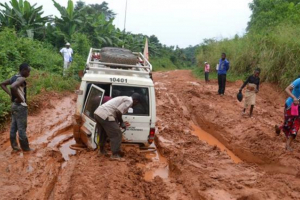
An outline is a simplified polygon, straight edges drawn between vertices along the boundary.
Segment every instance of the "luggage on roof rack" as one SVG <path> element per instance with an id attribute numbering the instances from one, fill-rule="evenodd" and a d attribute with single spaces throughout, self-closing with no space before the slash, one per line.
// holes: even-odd
<path id="1" fill-rule="evenodd" d="M 139 52 L 132 52 L 127 49 L 118 48 L 114 47 L 106 47 L 102 49 L 91 48 L 87 59 L 85 71 L 89 71 L 109 73 L 114 73 L 130 75 L 132 74 L 139 75 L 149 75 L 151 79 L 152 70 L 152 66 L 149 61 L 145 58 L 143 54 Z"/>

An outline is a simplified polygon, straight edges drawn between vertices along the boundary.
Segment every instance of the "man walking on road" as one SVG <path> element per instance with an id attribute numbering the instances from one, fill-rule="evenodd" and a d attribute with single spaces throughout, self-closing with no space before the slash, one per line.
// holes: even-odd
<path id="1" fill-rule="evenodd" d="M 225 92 L 226 80 L 226 76 L 227 72 L 229 69 L 229 62 L 226 58 L 226 54 L 224 53 L 223 52 L 220 60 L 219 60 L 218 77 L 218 83 L 219 87 L 218 92 L 219 95 L 223 96 Z"/>
<path id="2" fill-rule="evenodd" d="M 70 43 L 66 43 L 66 47 L 62 48 L 60 51 L 61 54 L 63 58 L 64 62 L 64 66 L 63 66 L 64 68 L 63 71 L 64 69 L 63 73 L 64 77 L 66 75 L 66 71 L 70 66 L 73 59 L 72 58 L 73 51 L 71 47 L 70 49 Z"/>
<path id="3" fill-rule="evenodd" d="M 100 154 L 106 155 L 107 153 L 104 148 L 106 140 L 107 135 L 110 140 L 112 154 L 111 159 L 114 160 L 125 161 L 121 157 L 121 151 L 122 133 L 119 127 L 125 128 L 131 125 L 126 122 L 124 124 L 122 117 L 123 114 L 127 113 L 129 108 L 134 106 L 139 103 L 140 99 L 139 94 L 135 93 L 130 97 L 122 96 L 116 97 L 103 104 L 98 107 L 94 113 L 94 116 L 97 123 L 98 128 L 98 132 L 102 136 L 100 142 Z M 105 133 L 107 134 L 103 134 L 103 130 Z"/>
<path id="4" fill-rule="evenodd" d="M 12 118 L 10 134 L 10 140 L 13 151 L 19 151 L 22 149 L 24 151 L 31 151 L 26 133 L 27 123 L 27 116 L 28 110 L 26 102 L 26 79 L 30 74 L 30 68 L 28 64 L 24 63 L 19 66 L 19 74 L 12 77 L 12 78 L 5 81 L 1 83 L 1 88 L 11 97 L 12 105 Z M 19 136 L 19 140 L 21 149 L 19 147 L 16 138 L 16 134 L 18 130 Z M 11 84 L 10 90 L 6 87 Z"/>

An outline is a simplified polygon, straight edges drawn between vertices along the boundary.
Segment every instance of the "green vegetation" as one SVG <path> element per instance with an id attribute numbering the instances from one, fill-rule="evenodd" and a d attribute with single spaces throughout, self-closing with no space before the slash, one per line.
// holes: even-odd
<path id="1" fill-rule="evenodd" d="M 237 81 L 238 80 L 244 80 L 248 77 L 247 76 L 246 74 L 229 74 L 231 75 L 227 76 L 227 80 L 233 82 Z M 195 67 L 194 69 L 193 67 L 193 72 L 194 76 L 200 79 L 204 80 L 205 78 L 204 73 L 205 75 L 204 68 L 204 67 L 199 68 Z M 218 79 L 218 75 L 216 70 L 211 70 L 209 74 L 209 79 L 212 80 L 216 80 Z"/>
<path id="2" fill-rule="evenodd" d="M 28 80 L 29 85 L 28 96 L 29 102 L 36 95 L 43 91 L 56 91 L 73 90 L 77 84 L 76 80 L 72 78 L 68 79 L 63 79 L 61 75 L 62 73 L 62 58 L 51 45 L 26 38 L 18 37 L 14 31 L 10 29 L 6 29 L 0 32 L 0 41 L 4 41 L 0 45 L 0 82 L 9 78 L 17 73 L 19 64 L 27 61 L 32 67 L 31 75 Z M 0 89 L 0 125 L 6 118 L 10 109 L 10 100 L 8 95 L 4 91 Z"/>
<path id="3" fill-rule="evenodd" d="M 250 5 L 252 12 L 251 19 L 248 25 L 248 32 L 242 37 L 236 36 L 232 39 L 225 39 L 218 41 L 214 39 L 207 39 L 196 50 L 198 66 L 204 67 L 204 61 L 209 62 L 214 69 L 220 57 L 222 52 L 227 52 L 227 57 L 231 64 L 231 68 L 228 77 L 233 76 L 238 76 L 243 77 L 252 73 L 255 68 L 260 67 L 262 71 L 261 76 L 263 81 L 278 83 L 280 86 L 285 87 L 300 74 L 300 69 L 297 64 L 300 62 L 299 51 L 300 41 L 299 36 L 300 14 L 300 6 L 299 1 L 285 0 L 255 0 Z M 201 74 L 200 69 L 196 69 L 194 73 Z"/>
<path id="4" fill-rule="evenodd" d="M 52 0 L 53 4 L 60 13 L 61 17 L 43 16 L 43 7 L 36 4 L 31 5 L 27 0 L 12 0 L 8 3 L 0 3 L 0 80 L 1 82 L 11 77 L 18 72 L 18 66 L 24 62 L 28 63 L 33 68 L 32 73 L 28 80 L 29 85 L 28 94 L 29 103 L 38 94 L 45 91 L 58 91 L 73 90 L 77 85 L 79 78 L 77 74 L 80 70 L 84 69 L 86 60 L 90 47 L 100 48 L 109 46 L 118 47 L 124 47 L 134 51 L 138 51 L 143 52 L 146 38 L 148 38 L 150 59 L 153 62 L 154 70 L 163 70 L 189 67 L 195 59 L 190 59 L 191 55 L 186 54 L 185 49 L 181 49 L 173 46 L 169 47 L 160 43 L 159 39 L 154 35 L 148 36 L 141 34 L 135 34 L 122 31 L 114 26 L 113 22 L 115 14 L 108 6 L 106 2 L 99 4 L 93 4 L 87 5 L 83 1 L 79 1 L 74 5 L 73 0 L 68 0 L 67 7 L 62 7 L 58 1 Z M 63 60 L 58 51 L 69 41 L 74 51 L 73 61 L 68 73 L 69 77 L 67 78 L 62 77 L 63 64 Z M 0 90 L 0 124 L 8 115 L 10 108 L 10 101 L 7 94 Z"/>

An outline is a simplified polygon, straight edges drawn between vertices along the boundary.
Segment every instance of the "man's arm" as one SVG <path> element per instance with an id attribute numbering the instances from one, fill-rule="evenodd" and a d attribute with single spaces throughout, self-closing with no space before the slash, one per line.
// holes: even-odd
<path id="1" fill-rule="evenodd" d="M 121 126 L 123 124 L 122 113 L 118 111 L 117 112 L 117 119 Z"/>
<path id="2" fill-rule="evenodd" d="M 257 91 L 258 93 L 260 84 L 260 79 L 258 78 Z"/>
<path id="3" fill-rule="evenodd" d="M 244 83 L 240 89 L 241 92 L 243 89 L 249 82 L 250 77 L 248 77 L 246 81 Z"/>
<path id="4" fill-rule="evenodd" d="M 1 87 L 11 98 L 11 93 L 7 87 L 7 86 L 11 84 L 10 81 L 10 79 L 7 80 L 1 83 Z"/>
<path id="5" fill-rule="evenodd" d="M 65 49 L 61 49 L 60 52 L 60 54 L 64 60 L 64 55 L 63 50 Z"/>
<path id="6" fill-rule="evenodd" d="M 23 102 L 23 101 L 20 95 L 17 90 L 17 88 L 21 86 L 25 81 L 25 78 L 23 77 L 21 77 L 17 79 L 11 86 L 11 91 L 13 95 L 17 97 L 17 98 L 13 100 L 17 103 L 19 103 Z"/>
<path id="7" fill-rule="evenodd" d="M 228 71 L 230 67 L 230 63 L 228 62 L 227 61 L 226 71 Z"/>

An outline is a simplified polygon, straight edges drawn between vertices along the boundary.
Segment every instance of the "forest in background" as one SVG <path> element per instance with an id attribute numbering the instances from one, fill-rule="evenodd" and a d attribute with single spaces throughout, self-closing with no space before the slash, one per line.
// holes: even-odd
<path id="1" fill-rule="evenodd" d="M 62 16 L 56 17 L 43 15 L 43 7 L 36 4 L 31 5 L 28 1 L 18 0 L 12 0 L 8 3 L 0 3 L 0 81 L 7 79 L 17 72 L 19 64 L 23 62 L 29 63 L 33 69 L 32 75 L 29 79 L 30 86 L 29 95 L 29 101 L 43 91 L 58 91 L 73 90 L 79 81 L 78 71 L 84 68 L 90 46 L 98 48 L 109 46 L 119 47 L 123 46 L 134 51 L 143 51 L 145 40 L 147 36 L 149 43 L 150 61 L 156 70 L 184 69 L 197 66 L 194 70 L 195 75 L 202 78 L 204 62 L 210 62 L 212 70 L 211 77 L 216 77 L 215 67 L 222 52 L 227 52 L 227 57 L 231 64 L 231 68 L 228 76 L 229 80 L 243 79 L 257 67 L 261 68 L 261 80 L 276 83 L 281 87 L 285 87 L 300 74 L 298 64 L 300 60 L 299 53 L 300 40 L 299 36 L 300 26 L 300 0 L 254 0 L 249 5 L 252 12 L 246 32 L 243 36 L 236 35 L 232 38 L 218 39 L 214 38 L 206 39 L 200 44 L 183 49 L 176 46 L 167 46 L 161 43 L 155 35 L 148 36 L 137 33 L 124 32 L 113 25 L 115 15 L 106 2 L 99 4 L 85 4 L 82 0 L 75 3 L 69 0 L 67 7 L 63 7 L 57 1 L 51 0 Z M 71 78 L 65 79 L 61 77 L 63 61 L 59 51 L 66 42 L 70 42 L 75 53 L 73 62 L 69 72 Z M 0 90 L 0 123 L 5 120 L 9 113 L 10 103 L 8 96 Z"/>
<path id="2" fill-rule="evenodd" d="M 86 4 L 82 1 L 78 1 L 74 4 L 73 0 L 68 1 L 67 7 L 62 6 L 58 1 L 52 0 L 53 4 L 59 12 L 61 16 L 45 16 L 43 6 L 37 5 L 40 3 L 32 4 L 25 0 L 12 0 L 8 3 L 0 3 L 0 78 L 0 82 L 9 78 L 18 72 L 18 66 L 24 62 L 28 63 L 32 68 L 32 73 L 28 80 L 30 88 L 29 90 L 29 104 L 34 97 L 44 91 L 59 91 L 74 90 L 79 79 L 78 72 L 84 68 L 90 47 L 98 48 L 107 47 L 124 47 L 134 51 L 143 52 L 146 38 L 148 37 L 150 60 L 155 70 L 167 70 L 185 68 L 195 65 L 195 56 L 176 46 L 167 46 L 161 43 L 158 38 L 154 35 L 149 36 L 138 33 L 125 32 L 117 28 L 113 24 L 114 18 L 116 14 L 110 9 L 107 2 L 103 2 L 100 4 Z M 69 78 L 62 78 L 63 62 L 59 50 L 65 46 L 66 42 L 70 42 L 71 46 L 74 51 L 73 61 L 69 73 Z M 10 101 L 7 94 L 0 90 L 0 123 L 5 120 L 9 113 L 10 107 Z"/>

